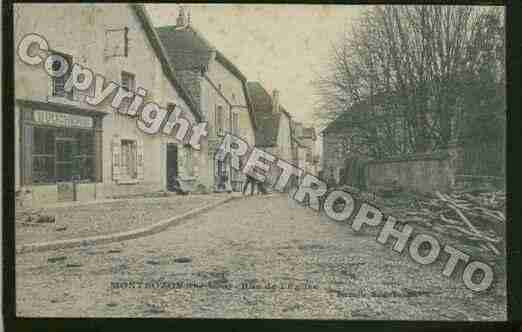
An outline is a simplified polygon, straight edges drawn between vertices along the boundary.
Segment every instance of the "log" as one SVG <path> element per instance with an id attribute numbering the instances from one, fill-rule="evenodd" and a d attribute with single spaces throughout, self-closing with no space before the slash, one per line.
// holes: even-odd
<path id="1" fill-rule="evenodd" d="M 498 243 L 502 241 L 502 239 L 496 239 L 480 234 L 476 234 L 469 231 L 463 228 L 458 226 L 448 225 L 444 225 L 442 226 L 449 229 L 453 229 L 457 230 L 462 233 L 479 239 L 485 242 L 489 242 Z"/>

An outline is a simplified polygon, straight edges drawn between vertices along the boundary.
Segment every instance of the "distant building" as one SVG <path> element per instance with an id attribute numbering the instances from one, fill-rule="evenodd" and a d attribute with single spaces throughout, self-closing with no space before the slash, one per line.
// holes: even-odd
<path id="1" fill-rule="evenodd" d="M 332 181 L 338 184 L 343 181 L 343 169 L 345 168 L 347 159 L 351 157 L 356 157 L 361 154 L 357 151 L 358 146 L 353 134 L 353 129 L 351 128 L 348 113 L 346 113 L 329 123 L 327 127 L 320 133 L 322 136 L 322 153 L 320 165 L 322 177 L 325 180 Z"/>
<path id="2" fill-rule="evenodd" d="M 304 127 L 300 122 L 295 122 L 295 129 L 294 133 L 295 139 L 299 144 L 300 147 L 305 150 L 301 154 L 300 161 L 300 165 L 302 165 L 302 169 L 308 173 L 314 175 L 318 175 L 319 162 L 318 157 L 316 154 L 316 141 L 317 139 L 314 128 L 310 127 Z"/>
<path id="3" fill-rule="evenodd" d="M 246 86 L 246 78 L 237 67 L 218 50 L 207 41 L 202 34 L 191 25 L 189 19 L 181 9 L 175 25 L 165 26 L 156 29 L 164 45 L 175 70 L 176 75 L 195 101 L 197 108 L 208 123 L 208 146 L 204 146 L 207 154 L 200 162 L 201 171 L 199 181 L 208 188 L 215 191 L 240 190 L 245 179 L 243 174 L 230 168 L 230 162 L 214 162 L 214 155 L 225 134 L 229 132 L 241 137 L 254 147 L 255 142 L 255 120 L 251 109 Z"/>
<path id="4" fill-rule="evenodd" d="M 259 82 L 248 82 L 248 91 L 253 107 L 257 128 L 255 133 L 256 137 L 256 146 L 261 149 L 270 153 L 281 159 L 291 162 L 294 161 L 295 157 L 292 147 L 292 131 L 291 127 L 292 117 L 280 103 L 278 90 L 274 90 L 271 96 L 263 87 Z M 275 171 L 270 174 L 269 183 L 274 183 L 280 173 Z"/>

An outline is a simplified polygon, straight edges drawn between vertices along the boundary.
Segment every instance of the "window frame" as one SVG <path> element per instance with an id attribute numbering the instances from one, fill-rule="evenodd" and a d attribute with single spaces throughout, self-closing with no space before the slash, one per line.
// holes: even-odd
<path id="1" fill-rule="evenodd" d="M 138 153 L 137 140 L 133 139 L 121 139 L 120 142 L 121 149 L 120 156 L 121 160 L 120 161 L 120 169 L 121 175 L 123 180 L 138 180 Z M 129 151 L 125 151 L 127 145 L 131 145 L 130 150 L 135 155 L 131 158 L 134 162 L 134 165 L 130 165 L 127 160 Z M 131 172 L 132 170 L 132 174 L 128 174 Z"/>
<path id="2" fill-rule="evenodd" d="M 64 88 L 67 81 L 71 73 L 74 58 L 72 55 L 62 52 L 54 50 L 49 51 L 53 54 L 58 55 L 64 58 L 68 63 L 69 67 L 66 73 L 60 77 L 51 77 L 51 96 L 53 97 L 64 98 L 68 100 L 74 100 L 74 87 L 70 92 L 66 92 Z M 59 80 L 63 80 L 63 89 L 60 93 L 56 89 L 57 86 L 56 83 Z"/>
<path id="3" fill-rule="evenodd" d="M 224 127 L 225 121 L 224 117 L 225 113 L 224 108 L 222 105 L 216 105 L 215 120 L 215 129 L 216 136 L 224 136 Z"/>
<path id="4" fill-rule="evenodd" d="M 239 112 L 232 112 L 232 131 L 234 135 L 239 136 L 240 134 Z"/>
<path id="5" fill-rule="evenodd" d="M 190 144 L 185 144 L 184 146 L 186 150 L 185 151 L 185 169 L 187 176 L 192 177 L 196 176 L 195 175 L 194 166 L 194 156 L 193 154 L 194 152 Z"/>
<path id="6" fill-rule="evenodd" d="M 81 177 L 75 181 L 92 183 L 96 181 L 96 168 L 95 133 L 92 129 L 71 128 L 29 124 L 33 129 L 33 150 L 31 154 L 31 181 L 32 185 L 49 185 L 56 184 L 60 182 L 71 182 L 76 175 Z M 81 172 L 90 169 L 83 163 L 84 167 L 78 166 L 78 171 L 81 173 L 72 176 L 70 180 L 58 180 L 58 165 L 71 164 L 74 170 L 75 164 L 81 159 L 88 160 L 91 165 L 90 174 Z M 57 141 L 71 141 L 77 143 L 76 150 L 77 154 L 72 156 L 71 160 L 58 160 Z M 47 170 L 48 174 L 46 179 L 40 180 L 40 177 L 35 175 L 39 170 L 34 169 L 39 162 L 35 160 L 47 158 L 49 165 Z M 49 141 L 43 141 L 37 138 L 41 135 L 36 133 L 40 131 L 48 131 L 44 134 L 52 137 Z M 36 148 L 40 143 L 47 145 L 44 150 Z M 46 152 L 44 153 L 35 153 L 35 149 L 39 152 Z M 65 131 L 65 134 L 59 130 Z M 85 137 L 80 136 L 85 135 Z"/>
<path id="7" fill-rule="evenodd" d="M 136 87 L 136 75 L 130 72 L 122 70 L 120 76 L 120 83 L 122 88 L 127 91 L 135 93 Z M 120 106 L 120 110 L 126 112 L 127 110 L 130 106 L 132 102 L 133 101 L 128 99 L 130 98 L 124 98 L 121 103 Z M 124 78 L 128 78 L 130 79 L 129 84 L 130 82 L 132 86 L 124 86 L 128 84 L 124 83 Z"/>

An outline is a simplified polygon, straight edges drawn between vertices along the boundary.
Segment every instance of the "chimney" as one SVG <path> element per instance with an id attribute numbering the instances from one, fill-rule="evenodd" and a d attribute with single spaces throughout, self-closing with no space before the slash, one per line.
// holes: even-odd
<path id="1" fill-rule="evenodd" d="M 280 93 L 279 90 L 275 89 L 274 88 L 272 95 L 272 102 L 273 110 L 272 108 L 273 113 L 278 113 L 280 109 L 280 104 L 279 97 Z"/>
<path id="2" fill-rule="evenodd" d="M 176 26 L 181 27 L 186 25 L 185 16 L 185 12 L 183 7 L 180 7 L 179 13 L 177 18 L 176 21 Z"/>

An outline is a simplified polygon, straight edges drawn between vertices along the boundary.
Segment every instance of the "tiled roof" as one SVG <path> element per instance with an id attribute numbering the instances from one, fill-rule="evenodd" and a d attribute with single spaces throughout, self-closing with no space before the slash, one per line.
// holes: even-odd
<path id="1" fill-rule="evenodd" d="M 349 109 L 344 111 L 337 115 L 337 117 L 329 123 L 327 127 L 322 131 L 323 134 L 328 132 L 332 133 L 334 132 L 339 133 L 348 130 L 358 124 L 368 121 L 364 119 L 364 114 L 370 106 L 370 99 L 366 98 L 350 106 Z M 378 93 L 372 97 L 372 101 L 377 104 L 384 105 L 396 96 L 388 94 L 382 93 Z"/>
<path id="2" fill-rule="evenodd" d="M 161 40 L 165 47 L 170 58 L 173 63 L 176 70 L 199 69 L 208 66 L 214 49 L 203 37 L 192 28 L 186 28 L 178 31 L 175 26 L 165 26 L 156 28 L 156 30 Z"/>
<path id="3" fill-rule="evenodd" d="M 167 52 L 153 26 L 146 10 L 143 5 L 137 4 L 130 4 L 131 7 L 138 17 L 143 26 L 145 32 L 161 64 L 164 73 L 178 93 L 188 106 L 197 119 L 201 121 L 201 114 L 199 108 L 190 93 L 185 89 L 183 84 L 179 81 L 178 81 L 168 57 Z"/>
<path id="4" fill-rule="evenodd" d="M 207 67 L 211 59 L 213 50 L 216 52 L 216 61 L 219 62 L 232 73 L 241 80 L 247 80 L 241 72 L 222 52 L 218 50 L 208 41 L 204 37 L 198 30 L 191 26 L 181 29 L 176 29 L 175 25 L 170 26 L 164 26 L 156 28 L 156 30 L 174 64 L 176 70 L 199 69 Z"/>
<path id="5" fill-rule="evenodd" d="M 251 107 L 246 85 L 246 78 L 237 67 L 209 42 L 205 38 L 198 30 L 191 26 L 181 29 L 177 29 L 175 25 L 155 28 L 162 42 L 178 76 L 183 85 L 188 89 L 199 110 L 200 107 L 200 98 L 201 90 L 200 85 L 197 81 L 196 75 L 207 68 L 212 58 L 212 52 L 215 52 L 215 59 L 226 68 L 242 82 L 247 104 L 250 118 L 255 129 L 257 125 Z"/>

